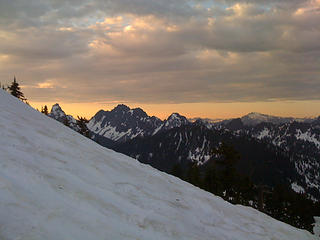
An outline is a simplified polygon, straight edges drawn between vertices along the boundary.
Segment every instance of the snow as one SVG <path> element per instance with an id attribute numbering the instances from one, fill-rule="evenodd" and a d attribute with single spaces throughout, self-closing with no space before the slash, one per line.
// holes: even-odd
<path id="1" fill-rule="evenodd" d="M 182 136 L 180 132 L 179 134 L 179 140 L 176 150 L 177 152 L 179 150 L 182 140 Z"/>
<path id="2" fill-rule="evenodd" d="M 47 117 L 4 92 L 0 89 L 0 234 L 0 239 L 64 240 L 68 239 L 87 240 L 113 239 L 122 240 L 128 239 L 163 240 L 169 239 L 234 240 L 290 240 L 297 239 L 302 240 L 317 239 L 306 231 L 297 229 L 274 219 L 249 207 L 235 206 L 226 202 L 220 198 L 193 186 L 179 179 L 156 170 L 133 159 L 102 147 L 56 121 Z"/>
<path id="3" fill-rule="evenodd" d="M 158 128 L 156 128 L 154 132 L 151 134 L 154 135 L 156 134 L 162 129 L 163 125 L 162 123 Z"/>
<path id="4" fill-rule="evenodd" d="M 140 135 L 141 136 L 143 136 L 144 133 L 142 129 L 138 128 L 136 128 L 136 133 L 134 134 L 130 128 L 126 131 L 120 132 L 116 130 L 118 128 L 117 127 L 109 125 L 107 125 L 103 127 L 101 126 L 103 119 L 104 121 L 105 116 L 103 116 L 102 120 L 98 122 L 96 122 L 90 121 L 87 126 L 90 129 L 96 134 L 98 134 L 114 141 L 119 141 L 117 140 L 121 139 L 126 136 L 131 139 L 132 139 Z M 125 124 L 120 124 L 123 125 Z"/>
<path id="5" fill-rule="evenodd" d="M 269 129 L 265 128 L 255 137 L 260 140 L 266 137 L 270 137 L 269 138 L 271 137 L 269 131 Z"/>
<path id="6" fill-rule="evenodd" d="M 320 149 L 320 141 L 317 139 L 316 134 L 311 134 L 310 130 L 303 133 L 300 129 L 298 129 L 296 134 L 295 137 L 300 140 L 307 141 L 316 145 L 317 148 Z"/>
<path id="7" fill-rule="evenodd" d="M 314 217 L 315 222 L 313 230 L 315 235 L 319 237 L 320 239 L 320 217 Z"/>
<path id="8" fill-rule="evenodd" d="M 291 184 L 291 186 L 292 190 L 293 190 L 297 193 L 305 193 L 305 189 L 301 186 L 294 182 L 294 183 Z"/>

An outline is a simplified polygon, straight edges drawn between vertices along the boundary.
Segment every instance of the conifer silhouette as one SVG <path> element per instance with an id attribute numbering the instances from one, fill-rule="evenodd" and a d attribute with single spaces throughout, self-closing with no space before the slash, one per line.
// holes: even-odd
<path id="1" fill-rule="evenodd" d="M 23 101 L 24 101 L 28 100 L 24 97 L 24 95 L 21 91 L 21 89 L 18 82 L 17 83 L 16 78 L 14 75 L 14 80 L 8 88 L 8 89 L 11 94 L 12 95 L 19 99 Z"/>

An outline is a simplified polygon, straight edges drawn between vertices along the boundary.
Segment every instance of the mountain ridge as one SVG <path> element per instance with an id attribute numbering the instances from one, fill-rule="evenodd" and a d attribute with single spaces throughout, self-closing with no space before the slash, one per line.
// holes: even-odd
<path id="1" fill-rule="evenodd" d="M 158 118 L 154 116 L 148 116 L 146 112 L 139 108 L 130 109 L 127 105 L 120 104 L 110 111 L 101 110 L 94 116 L 90 120 L 87 126 L 92 133 L 95 139 L 100 139 L 100 141 L 110 140 L 116 142 L 124 142 L 130 139 L 152 135 L 156 134 L 158 132 L 185 124 L 187 124 L 190 122 L 184 117 L 177 113 L 171 114 L 167 119 L 163 121 Z"/>

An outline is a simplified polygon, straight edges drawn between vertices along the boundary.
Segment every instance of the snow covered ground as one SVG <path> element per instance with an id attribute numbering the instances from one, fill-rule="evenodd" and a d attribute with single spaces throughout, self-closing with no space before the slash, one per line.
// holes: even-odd
<path id="1" fill-rule="evenodd" d="M 251 208 L 231 205 L 220 198 L 199 189 L 174 177 L 158 171 L 133 159 L 104 148 L 54 120 L 42 114 L 0 90 L 0 239 L 9 240 L 49 240 L 53 239 L 60 240 L 143 239 L 150 240 L 154 239 L 231 240 L 293 240 L 316 239 L 312 234 L 280 222 Z"/>

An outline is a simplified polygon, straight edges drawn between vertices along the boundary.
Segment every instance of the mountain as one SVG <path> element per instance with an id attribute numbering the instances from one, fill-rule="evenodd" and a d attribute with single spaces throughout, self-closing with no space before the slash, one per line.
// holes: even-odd
<path id="1" fill-rule="evenodd" d="M 125 105 L 120 104 L 111 111 L 105 111 L 101 110 L 91 119 L 87 125 L 89 129 L 96 137 L 100 136 L 109 140 L 123 142 L 129 139 L 132 139 L 139 136 L 151 135 L 157 127 L 161 125 L 162 121 L 154 116 L 152 117 L 149 116 L 140 108 L 131 109 Z"/>
<path id="2" fill-rule="evenodd" d="M 149 116 L 140 108 L 131 109 L 127 106 L 122 104 L 114 108 L 113 110 L 109 111 L 100 110 L 89 122 L 87 126 L 91 132 L 94 140 L 105 146 L 112 146 L 116 142 L 122 142 L 139 137 L 149 136 L 159 132 L 186 124 L 190 123 L 186 118 L 174 112 L 167 120 L 163 121 L 158 118 L 153 116 Z"/>
<path id="3" fill-rule="evenodd" d="M 223 126 L 234 120 L 240 119 L 243 125 L 248 126 L 255 126 L 261 123 L 271 123 L 276 125 L 281 124 L 293 122 L 297 122 L 310 123 L 316 120 L 315 118 L 301 118 L 285 117 L 281 117 L 264 114 L 259 113 L 255 112 L 248 113 L 250 114 L 245 115 L 240 118 L 227 119 L 219 121 L 210 122 L 212 127 L 213 126 Z"/>
<path id="4" fill-rule="evenodd" d="M 92 141 L 38 112 L 0 89 L 0 130 L 1 134 L 0 143 L 1 160 L 0 177 L 0 207 L 1 239 L 48 239 L 52 240 L 59 239 L 122 239 L 204 239 L 231 240 L 264 239 L 287 240 L 297 239 L 302 240 L 316 240 L 315 236 L 304 230 L 300 230 L 276 220 L 251 208 L 230 204 L 219 198 L 174 177 L 158 171 L 131 158 L 104 148 Z"/>
<path id="5" fill-rule="evenodd" d="M 260 123 L 267 123 L 280 124 L 294 122 L 292 121 L 299 122 L 311 122 L 315 120 L 311 118 L 301 118 L 285 117 L 281 117 L 268 115 L 254 112 L 253 112 L 241 117 L 241 121 L 242 121 L 244 125 L 250 126 L 254 126 Z"/>
<path id="6" fill-rule="evenodd" d="M 280 124 L 290 122 L 294 120 L 294 118 L 288 117 L 290 118 L 282 117 L 272 116 L 264 114 L 253 112 L 241 117 L 241 121 L 242 121 L 244 125 L 253 126 L 263 122 L 267 123 Z"/>
<path id="7" fill-rule="evenodd" d="M 53 105 L 51 110 L 48 116 L 66 125 L 73 129 L 73 130 L 78 131 L 80 130 L 78 124 L 77 126 L 77 122 L 71 115 L 67 115 L 62 109 L 58 103 L 57 103 Z"/>

